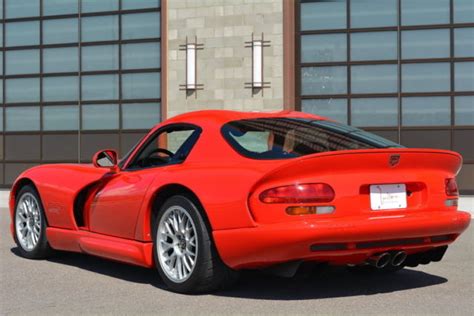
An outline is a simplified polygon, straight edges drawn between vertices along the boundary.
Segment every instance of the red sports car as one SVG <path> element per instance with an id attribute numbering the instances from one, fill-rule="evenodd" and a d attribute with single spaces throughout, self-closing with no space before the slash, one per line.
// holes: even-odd
<path id="1" fill-rule="evenodd" d="M 110 259 L 157 269 L 170 290 L 189 293 L 214 290 L 235 280 L 239 269 L 268 268 L 290 276 L 301 263 L 313 262 L 347 266 L 354 270 L 395 271 L 404 267 L 440 261 L 448 247 L 470 224 L 470 214 L 457 210 L 458 192 L 455 177 L 462 163 L 462 156 L 452 151 L 428 149 L 408 149 L 370 133 L 317 116 L 298 112 L 250 113 L 227 111 L 201 111 L 181 115 L 158 124 L 119 162 L 115 150 L 102 150 L 93 157 L 93 164 L 67 164 L 43 165 L 25 171 L 15 182 L 10 196 L 11 232 L 22 256 L 29 258 L 45 258 L 55 249 L 86 253 Z"/>

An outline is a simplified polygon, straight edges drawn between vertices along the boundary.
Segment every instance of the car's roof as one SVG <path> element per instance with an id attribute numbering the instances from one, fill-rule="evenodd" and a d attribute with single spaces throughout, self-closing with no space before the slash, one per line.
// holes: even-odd
<path id="1" fill-rule="evenodd" d="M 231 121 L 246 119 L 267 118 L 304 118 L 318 120 L 327 120 L 327 118 L 307 113 L 296 111 L 286 111 L 264 112 L 246 112 L 226 110 L 203 110 L 199 111 L 190 112 L 178 115 L 167 120 L 163 123 L 184 123 L 184 122 L 197 124 L 202 123 L 216 123 L 221 125 Z"/>

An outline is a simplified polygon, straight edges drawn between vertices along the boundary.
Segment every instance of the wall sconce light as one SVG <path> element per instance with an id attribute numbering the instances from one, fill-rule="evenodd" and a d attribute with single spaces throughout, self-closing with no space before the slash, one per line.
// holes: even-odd
<path id="1" fill-rule="evenodd" d="M 261 39 L 254 39 L 254 35 L 252 32 L 252 40 L 249 42 L 245 42 L 245 47 L 252 49 L 252 81 L 245 83 L 245 88 L 252 89 L 252 96 L 257 93 L 261 91 L 263 97 L 263 89 L 270 88 L 270 82 L 264 82 L 264 55 L 263 53 L 264 47 L 270 47 L 270 41 L 264 40 L 264 36 L 262 32 Z"/>
<path id="2" fill-rule="evenodd" d="M 196 44 L 192 43 L 188 43 L 186 47 L 186 88 L 189 89 L 195 89 L 196 87 Z"/>
<path id="3" fill-rule="evenodd" d="M 263 42 L 260 40 L 255 40 L 254 42 L 253 40 L 252 57 L 252 84 L 254 88 L 261 88 L 263 85 Z"/>
<path id="4" fill-rule="evenodd" d="M 180 90 L 185 90 L 187 95 L 188 96 L 194 93 L 195 91 L 203 89 L 203 84 L 197 84 L 197 50 L 202 50 L 205 46 L 202 44 L 198 44 L 196 36 L 194 43 L 188 42 L 188 38 L 186 36 L 186 44 L 180 46 L 180 50 L 185 51 L 186 55 L 186 69 L 185 84 L 180 84 Z M 198 96 L 196 92 L 195 97 Z"/>

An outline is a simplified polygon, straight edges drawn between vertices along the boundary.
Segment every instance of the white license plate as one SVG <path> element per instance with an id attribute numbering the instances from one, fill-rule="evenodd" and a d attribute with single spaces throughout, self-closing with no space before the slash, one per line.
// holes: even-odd
<path id="1" fill-rule="evenodd" d="M 370 185 L 370 193 L 371 209 L 374 210 L 397 209 L 407 208 L 406 188 L 405 184 L 388 184 L 386 185 Z"/>

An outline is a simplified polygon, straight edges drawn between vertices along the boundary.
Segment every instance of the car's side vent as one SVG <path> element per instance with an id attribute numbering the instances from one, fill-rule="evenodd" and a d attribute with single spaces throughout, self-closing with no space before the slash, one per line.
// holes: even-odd
<path id="1" fill-rule="evenodd" d="M 93 182 L 95 183 L 90 184 L 82 189 L 78 194 L 75 199 L 74 204 L 74 218 L 77 226 L 80 227 L 85 227 L 86 225 L 84 218 L 84 206 L 86 202 L 90 192 L 93 191 L 97 184 L 97 182 Z"/>

